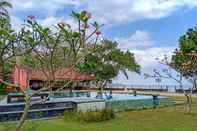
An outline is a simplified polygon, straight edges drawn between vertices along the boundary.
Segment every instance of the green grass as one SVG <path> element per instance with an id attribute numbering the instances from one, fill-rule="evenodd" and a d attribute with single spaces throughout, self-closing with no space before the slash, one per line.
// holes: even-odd
<path id="1" fill-rule="evenodd" d="M 197 99 L 195 99 L 193 105 L 193 111 L 191 115 L 185 114 L 184 113 L 184 106 L 167 107 L 163 108 L 134 111 L 120 112 L 116 114 L 116 118 L 112 120 L 108 121 L 101 122 L 95 123 L 88 123 L 72 121 L 67 121 L 60 118 L 58 119 L 46 120 L 42 120 L 30 122 L 28 122 L 26 126 L 31 126 L 35 124 L 40 130 L 37 131 L 196 131 L 197 129 Z"/>

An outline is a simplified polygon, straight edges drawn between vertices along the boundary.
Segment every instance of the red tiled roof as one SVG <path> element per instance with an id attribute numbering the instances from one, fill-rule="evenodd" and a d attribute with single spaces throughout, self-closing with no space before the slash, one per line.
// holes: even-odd
<path id="1" fill-rule="evenodd" d="M 66 80 L 81 81 L 90 81 L 95 79 L 95 77 L 93 76 L 82 73 L 77 72 L 74 68 L 66 68 L 62 69 L 59 69 L 55 71 L 54 76 L 56 80 Z M 40 70 L 32 70 L 30 74 L 31 74 L 30 77 L 31 80 L 47 80 L 47 75 L 48 77 L 49 72 Z"/>

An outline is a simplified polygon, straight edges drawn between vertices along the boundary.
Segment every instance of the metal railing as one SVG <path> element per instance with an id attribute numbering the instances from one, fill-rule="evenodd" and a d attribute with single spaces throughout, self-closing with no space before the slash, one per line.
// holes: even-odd
<path id="1" fill-rule="evenodd" d="M 144 90 L 142 89 L 147 90 L 158 90 L 172 92 L 176 92 L 178 90 L 182 90 L 179 85 L 133 85 L 135 84 L 131 85 L 117 84 L 109 84 L 108 83 L 107 88 L 115 88 L 126 89 L 124 88 L 131 89 L 140 89 Z M 189 85 L 183 85 L 183 88 L 186 89 L 190 89 L 193 87 Z"/>

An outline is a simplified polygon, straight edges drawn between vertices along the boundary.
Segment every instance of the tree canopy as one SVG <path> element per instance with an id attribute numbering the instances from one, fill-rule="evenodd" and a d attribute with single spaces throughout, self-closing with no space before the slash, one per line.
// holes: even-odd
<path id="1" fill-rule="evenodd" d="M 96 81 L 100 83 L 99 87 L 105 86 L 106 83 L 112 81 L 112 79 L 116 77 L 121 70 L 125 75 L 128 79 L 127 70 L 130 71 L 138 72 L 138 74 L 140 70 L 140 66 L 136 63 L 134 56 L 134 54 L 129 51 L 123 52 L 125 51 L 121 51 L 118 47 L 118 44 L 119 43 L 108 40 L 104 40 L 100 42 L 102 43 L 101 44 L 95 45 L 94 44 L 92 48 L 96 49 L 95 50 L 95 52 L 91 54 L 86 57 L 84 63 L 83 63 L 77 66 L 80 71 L 88 73 L 95 76 L 96 77 Z"/>
<path id="2" fill-rule="evenodd" d="M 197 88 L 196 84 L 197 76 L 197 28 L 190 28 L 192 29 L 188 29 L 187 33 L 184 35 L 180 37 L 179 42 L 179 49 L 176 49 L 173 56 L 172 57 L 171 64 L 170 64 L 172 68 L 173 68 L 186 78 L 188 79 L 192 79 L 194 86 L 194 88 Z"/>
<path id="3" fill-rule="evenodd" d="M 8 76 L 14 63 L 15 59 L 16 56 L 20 56 L 30 50 L 30 47 L 26 43 L 24 37 L 26 34 L 25 30 L 22 28 L 18 31 L 15 30 L 11 28 L 9 13 L 7 9 L 12 7 L 12 6 L 9 2 L 2 0 L 0 2 L 0 78 L 2 79 L 6 79 L 7 81 L 7 76 Z"/>

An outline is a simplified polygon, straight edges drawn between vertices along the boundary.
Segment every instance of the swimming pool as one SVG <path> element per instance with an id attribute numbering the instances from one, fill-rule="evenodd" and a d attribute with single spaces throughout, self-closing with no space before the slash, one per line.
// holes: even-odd
<path id="1" fill-rule="evenodd" d="M 126 93 L 117 93 L 105 92 L 101 93 L 95 92 L 74 92 L 70 93 L 66 92 L 59 92 L 54 94 L 51 99 L 62 98 L 79 97 L 86 98 L 92 98 L 101 99 L 105 100 L 106 104 L 106 107 L 111 108 L 112 108 L 118 111 L 135 109 L 150 108 L 157 106 L 164 106 L 173 105 L 174 103 L 172 99 L 168 97 L 158 96 L 156 100 L 153 99 L 153 96 L 149 95 L 137 95 Z"/>
<path id="2" fill-rule="evenodd" d="M 57 92 L 52 95 L 52 98 L 63 98 L 78 97 L 94 98 L 108 100 L 133 100 L 148 99 L 152 99 L 152 96 L 142 95 L 137 95 L 135 96 L 134 94 L 118 93 L 102 92 L 104 93 L 94 92 L 71 92 L 73 93 L 65 92 Z"/>
<path id="3" fill-rule="evenodd" d="M 164 106 L 174 105 L 174 100 L 173 102 L 172 98 L 160 96 L 159 95 L 155 101 L 153 98 L 153 96 L 149 95 L 137 95 L 126 93 L 119 93 L 105 92 L 101 93 L 95 92 L 71 92 L 73 93 L 65 92 L 56 92 L 52 95 L 51 96 L 49 101 L 53 102 L 54 101 L 60 101 L 71 100 L 76 98 L 81 99 L 79 98 L 83 99 L 85 98 L 86 100 L 91 99 L 97 99 L 104 100 L 107 108 L 111 108 L 118 111 L 137 109 L 141 109 L 157 107 Z M 5 104 L 7 103 L 6 99 L 0 101 L 0 104 Z"/>

